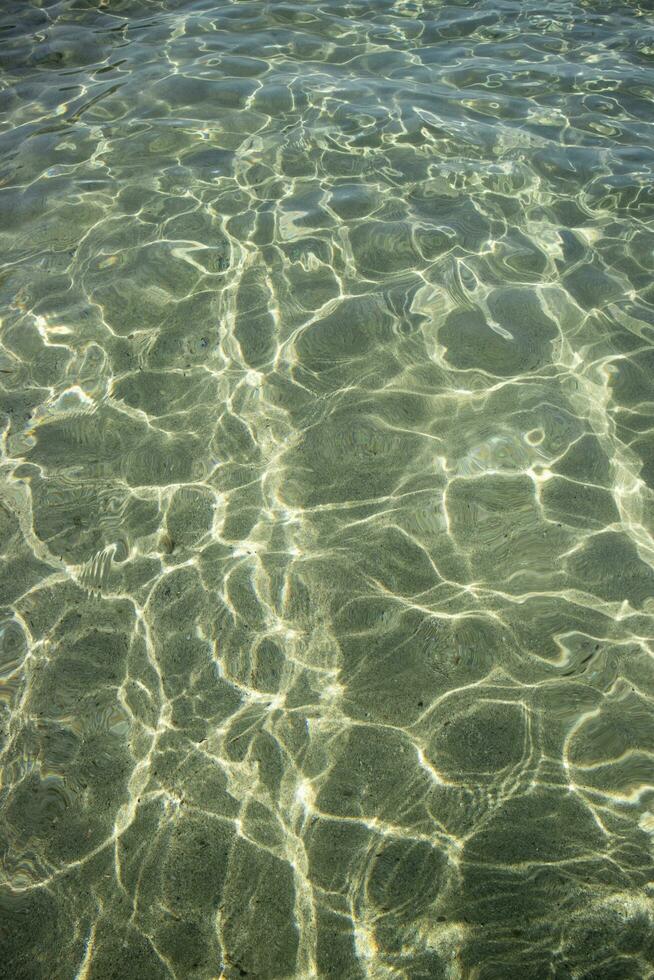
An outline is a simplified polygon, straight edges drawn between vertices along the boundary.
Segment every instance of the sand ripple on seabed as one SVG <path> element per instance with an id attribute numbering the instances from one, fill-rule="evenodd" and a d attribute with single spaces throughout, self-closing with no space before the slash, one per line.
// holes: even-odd
<path id="1" fill-rule="evenodd" d="M 198 977 L 645 977 L 654 971 L 652 932 L 654 543 L 652 229 L 652 21 L 644 5 L 442 6 L 429 3 L 205 4 L 124 1 L 110 4 L 6 5 L 0 18 L 5 116 L 0 139 L 2 468 L 0 490 L 0 810 L 0 976 L 18 978 Z"/>

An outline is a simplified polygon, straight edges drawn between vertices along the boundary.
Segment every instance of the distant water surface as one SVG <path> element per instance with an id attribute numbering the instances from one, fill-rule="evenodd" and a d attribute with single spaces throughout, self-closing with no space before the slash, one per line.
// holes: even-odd
<path id="1" fill-rule="evenodd" d="M 351 980 L 641 980 L 654 975 L 654 11 L 650 0 L 502 0 L 444 3 L 433 0 L 2 0 L 0 27 L 0 977 L 15 980 L 233 980 L 240 977 Z"/>

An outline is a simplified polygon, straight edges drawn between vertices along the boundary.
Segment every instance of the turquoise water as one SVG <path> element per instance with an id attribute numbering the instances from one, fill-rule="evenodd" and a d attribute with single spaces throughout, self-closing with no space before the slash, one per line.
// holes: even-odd
<path id="1" fill-rule="evenodd" d="M 654 10 L 649 2 L 360 0 L 197 0 L 4 0 L 0 14 L 0 401 L 0 977 L 21 980 L 304 978 L 395 980 L 613 979 L 654 977 Z"/>

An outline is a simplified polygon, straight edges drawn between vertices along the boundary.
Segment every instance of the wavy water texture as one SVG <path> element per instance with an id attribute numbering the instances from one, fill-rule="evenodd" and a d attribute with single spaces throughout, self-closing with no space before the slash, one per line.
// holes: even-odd
<path id="1" fill-rule="evenodd" d="M 647 0 L 460 0 L 4 0 L 0 14 L 0 423 L 0 976 L 17 980 L 313 978 L 390 980 L 440 978 L 641 978 L 654 976 L 654 14 Z"/>

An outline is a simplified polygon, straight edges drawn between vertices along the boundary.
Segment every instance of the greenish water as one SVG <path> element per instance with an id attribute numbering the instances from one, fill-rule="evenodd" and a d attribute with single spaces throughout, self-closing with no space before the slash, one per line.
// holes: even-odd
<path id="1" fill-rule="evenodd" d="M 235 978 L 633 980 L 654 976 L 654 10 L 649 2 L 372 0 L 280 2 L 257 0 L 4 0 L 0 14 L 0 420 L 0 977 L 12 980 L 231 980 Z"/>

